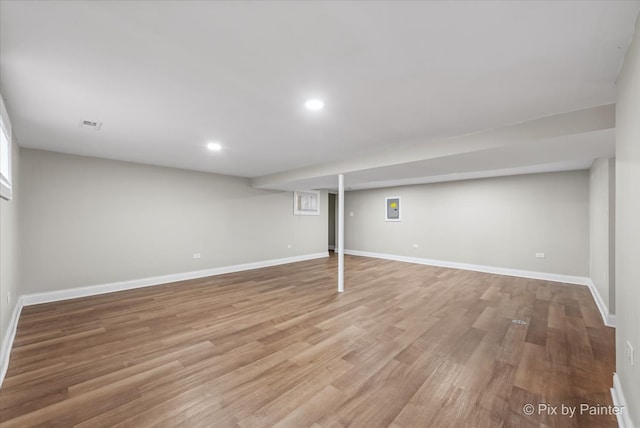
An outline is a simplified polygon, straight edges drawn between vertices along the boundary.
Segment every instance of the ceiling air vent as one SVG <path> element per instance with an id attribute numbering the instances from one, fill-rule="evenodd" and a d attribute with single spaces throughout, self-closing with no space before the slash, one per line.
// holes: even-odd
<path id="1" fill-rule="evenodd" d="M 80 120 L 79 127 L 81 128 L 90 129 L 96 131 L 100 130 L 101 126 L 102 126 L 102 122 L 91 121 L 87 120 Z"/>

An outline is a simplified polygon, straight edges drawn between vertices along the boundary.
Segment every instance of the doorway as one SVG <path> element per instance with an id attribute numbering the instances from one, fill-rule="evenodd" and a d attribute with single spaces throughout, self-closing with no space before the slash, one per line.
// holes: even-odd
<path id="1" fill-rule="evenodd" d="M 329 193 L 328 196 L 328 250 L 334 251 L 336 246 L 336 240 L 337 232 L 336 228 L 337 210 L 337 195 L 333 193 Z"/>

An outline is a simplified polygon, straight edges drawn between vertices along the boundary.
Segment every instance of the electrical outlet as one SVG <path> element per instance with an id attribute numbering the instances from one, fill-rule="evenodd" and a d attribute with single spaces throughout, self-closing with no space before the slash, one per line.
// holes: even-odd
<path id="1" fill-rule="evenodd" d="M 545 253 L 536 253 L 535 256 L 537 258 L 545 258 Z"/>
<path id="2" fill-rule="evenodd" d="M 419 244 L 415 243 L 413 244 L 412 245 L 413 248 L 418 248 L 419 246 Z"/>
<path id="3" fill-rule="evenodd" d="M 11 302 L 11 295 L 10 291 L 8 292 L 7 293 L 7 304 L 10 304 Z"/>
<path id="4" fill-rule="evenodd" d="M 632 367 L 634 364 L 634 349 L 630 342 L 631 341 L 626 341 L 626 348 L 625 346 L 627 360 Z"/>
<path id="5" fill-rule="evenodd" d="M 199 253 L 194 253 L 193 255 L 193 259 L 199 259 L 201 258 L 201 254 Z"/>
<path id="6" fill-rule="evenodd" d="M 349 214 L 350 217 L 353 217 L 354 216 L 354 212 L 352 211 L 350 211 Z"/>
<path id="7" fill-rule="evenodd" d="M 291 249 L 292 248 L 292 244 L 287 244 L 287 248 Z"/>

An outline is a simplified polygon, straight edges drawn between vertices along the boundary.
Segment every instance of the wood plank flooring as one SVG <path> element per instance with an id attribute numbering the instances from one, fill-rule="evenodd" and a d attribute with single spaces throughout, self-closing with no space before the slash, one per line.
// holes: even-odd
<path id="1" fill-rule="evenodd" d="M 9 371 L 0 391 L 0 426 L 113 427 L 179 426 L 196 427 L 341 427 L 616 427 L 614 416 L 523 414 L 525 403 L 548 403 L 552 406 L 612 405 L 609 392 L 614 364 L 614 330 L 604 326 L 587 287 L 357 257 L 346 257 L 346 293 L 336 293 L 336 257 L 24 308 L 11 355 Z M 513 324 L 512 319 L 526 320 L 528 325 Z"/>

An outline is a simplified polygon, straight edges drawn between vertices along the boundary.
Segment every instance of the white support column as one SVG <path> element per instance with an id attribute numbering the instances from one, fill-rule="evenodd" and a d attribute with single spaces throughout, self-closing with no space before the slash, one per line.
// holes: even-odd
<path id="1" fill-rule="evenodd" d="M 338 263 L 338 292 L 344 292 L 344 175 L 339 173 L 338 198 Z"/>

